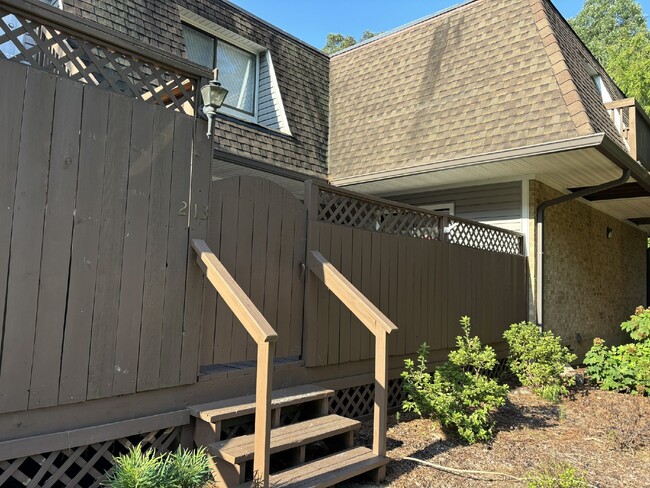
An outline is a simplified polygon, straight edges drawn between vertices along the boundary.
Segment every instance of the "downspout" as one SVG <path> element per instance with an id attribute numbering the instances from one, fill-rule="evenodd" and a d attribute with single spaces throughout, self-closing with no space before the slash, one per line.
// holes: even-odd
<path id="1" fill-rule="evenodd" d="M 627 182 L 631 174 L 629 169 L 624 169 L 620 178 L 597 186 L 590 187 L 543 202 L 537 207 L 536 224 L 536 260 L 535 264 L 536 272 L 536 309 L 537 323 L 541 330 L 543 330 L 543 268 L 544 246 L 544 222 L 545 210 L 552 206 L 586 196 L 595 193 L 619 186 Z"/>

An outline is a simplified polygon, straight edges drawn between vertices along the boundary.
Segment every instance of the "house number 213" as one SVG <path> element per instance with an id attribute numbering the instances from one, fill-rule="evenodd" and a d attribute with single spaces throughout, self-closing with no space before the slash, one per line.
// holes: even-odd
<path id="1" fill-rule="evenodd" d="M 192 209 L 192 218 L 197 219 L 203 220 L 207 220 L 209 213 L 209 207 L 206 205 L 201 205 L 199 208 L 199 205 L 195 203 Z M 178 212 L 178 216 L 187 216 L 189 212 L 189 207 L 188 202 L 182 200 L 181 206 Z"/>

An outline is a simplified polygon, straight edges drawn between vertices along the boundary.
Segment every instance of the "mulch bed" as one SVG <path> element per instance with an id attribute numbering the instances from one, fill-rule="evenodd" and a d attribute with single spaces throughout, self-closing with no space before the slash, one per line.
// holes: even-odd
<path id="1" fill-rule="evenodd" d="M 497 414 L 496 438 L 488 444 L 465 445 L 451 434 L 447 433 L 434 421 L 403 414 L 398 422 L 395 415 L 390 417 L 388 435 L 388 456 L 394 460 L 388 465 L 386 485 L 392 487 L 499 487 L 526 486 L 525 482 L 512 480 L 500 475 L 452 474 L 400 458 L 412 457 L 451 468 L 505 473 L 520 478 L 525 478 L 528 473 L 562 463 L 568 463 L 586 473 L 587 481 L 595 487 L 650 487 L 650 398 L 601 391 L 585 387 L 559 405 L 544 401 L 525 388 L 519 387 L 510 392 L 507 404 Z M 360 434 L 361 443 L 371 446 L 372 420 L 365 422 Z"/>

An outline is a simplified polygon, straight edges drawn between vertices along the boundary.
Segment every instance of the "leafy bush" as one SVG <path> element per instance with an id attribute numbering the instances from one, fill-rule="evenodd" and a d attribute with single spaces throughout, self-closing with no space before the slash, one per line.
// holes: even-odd
<path id="1" fill-rule="evenodd" d="M 157 455 L 153 450 L 142 451 L 141 444 L 130 450 L 127 454 L 115 457 L 115 468 L 104 484 L 112 488 L 202 488 L 210 478 L 210 469 L 207 455 L 204 448 L 197 451 L 185 450 L 180 447 L 174 454 Z"/>
<path id="2" fill-rule="evenodd" d="M 421 416 L 430 415 L 435 417 L 446 427 L 455 428 L 460 436 L 470 444 L 480 441 L 490 440 L 493 436 L 493 413 L 505 403 L 508 387 L 500 384 L 486 375 L 496 365 L 496 354 L 492 348 L 482 345 L 478 337 L 471 337 L 470 317 L 463 317 L 460 321 L 464 334 L 456 338 L 457 349 L 449 354 L 449 361 L 435 370 L 432 377 L 427 371 L 427 361 L 429 350 L 426 342 L 418 349 L 417 367 L 411 359 L 405 360 L 405 370 L 402 374 L 407 398 L 403 405 L 403 410 L 414 412 Z"/>
<path id="3" fill-rule="evenodd" d="M 638 342 L 617 346 L 607 347 L 602 339 L 596 338 L 592 347 L 585 357 L 584 361 L 587 366 L 587 376 L 602 389 L 642 395 L 650 393 L 650 310 L 638 306 L 633 316 L 627 321 L 621 324 L 621 328 L 630 334 L 631 338 Z"/>
<path id="4" fill-rule="evenodd" d="M 550 331 L 542 332 L 537 325 L 529 322 L 522 322 L 517 324 L 512 324 L 508 330 L 504 332 L 504 337 L 508 343 L 510 351 L 508 361 L 510 369 L 518 378 L 522 385 L 527 386 L 544 399 L 556 402 L 564 395 L 568 394 L 568 388 L 575 383 L 574 379 L 563 375 L 565 365 L 575 360 L 576 356 L 569 351 L 567 347 L 561 345 L 561 338 Z"/>
<path id="5" fill-rule="evenodd" d="M 527 488 L 587 488 L 589 485 L 585 477 L 584 473 L 577 471 L 574 467 L 569 464 L 560 464 L 552 467 L 552 468 L 541 471 L 528 476 Z"/>

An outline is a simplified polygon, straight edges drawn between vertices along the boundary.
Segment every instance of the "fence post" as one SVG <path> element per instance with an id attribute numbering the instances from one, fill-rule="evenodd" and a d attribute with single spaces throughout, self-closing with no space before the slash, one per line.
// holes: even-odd
<path id="1" fill-rule="evenodd" d="M 303 360 L 307 367 L 318 366 L 317 349 L 317 334 L 318 322 L 317 311 L 318 289 L 318 281 L 309 270 L 307 263 L 305 261 L 305 283 L 303 313 Z M 306 223 L 305 227 L 306 239 L 305 260 L 312 249 L 318 249 L 318 236 L 317 232 L 319 205 L 319 185 L 310 179 L 305 182 L 305 194 L 304 203 L 306 210 Z"/>
<path id="2" fill-rule="evenodd" d="M 441 218 L 439 218 L 439 240 L 442 242 L 447 242 L 448 240 L 448 236 L 445 231 L 445 230 L 449 225 L 449 220 L 448 216 L 444 216 Z"/>

